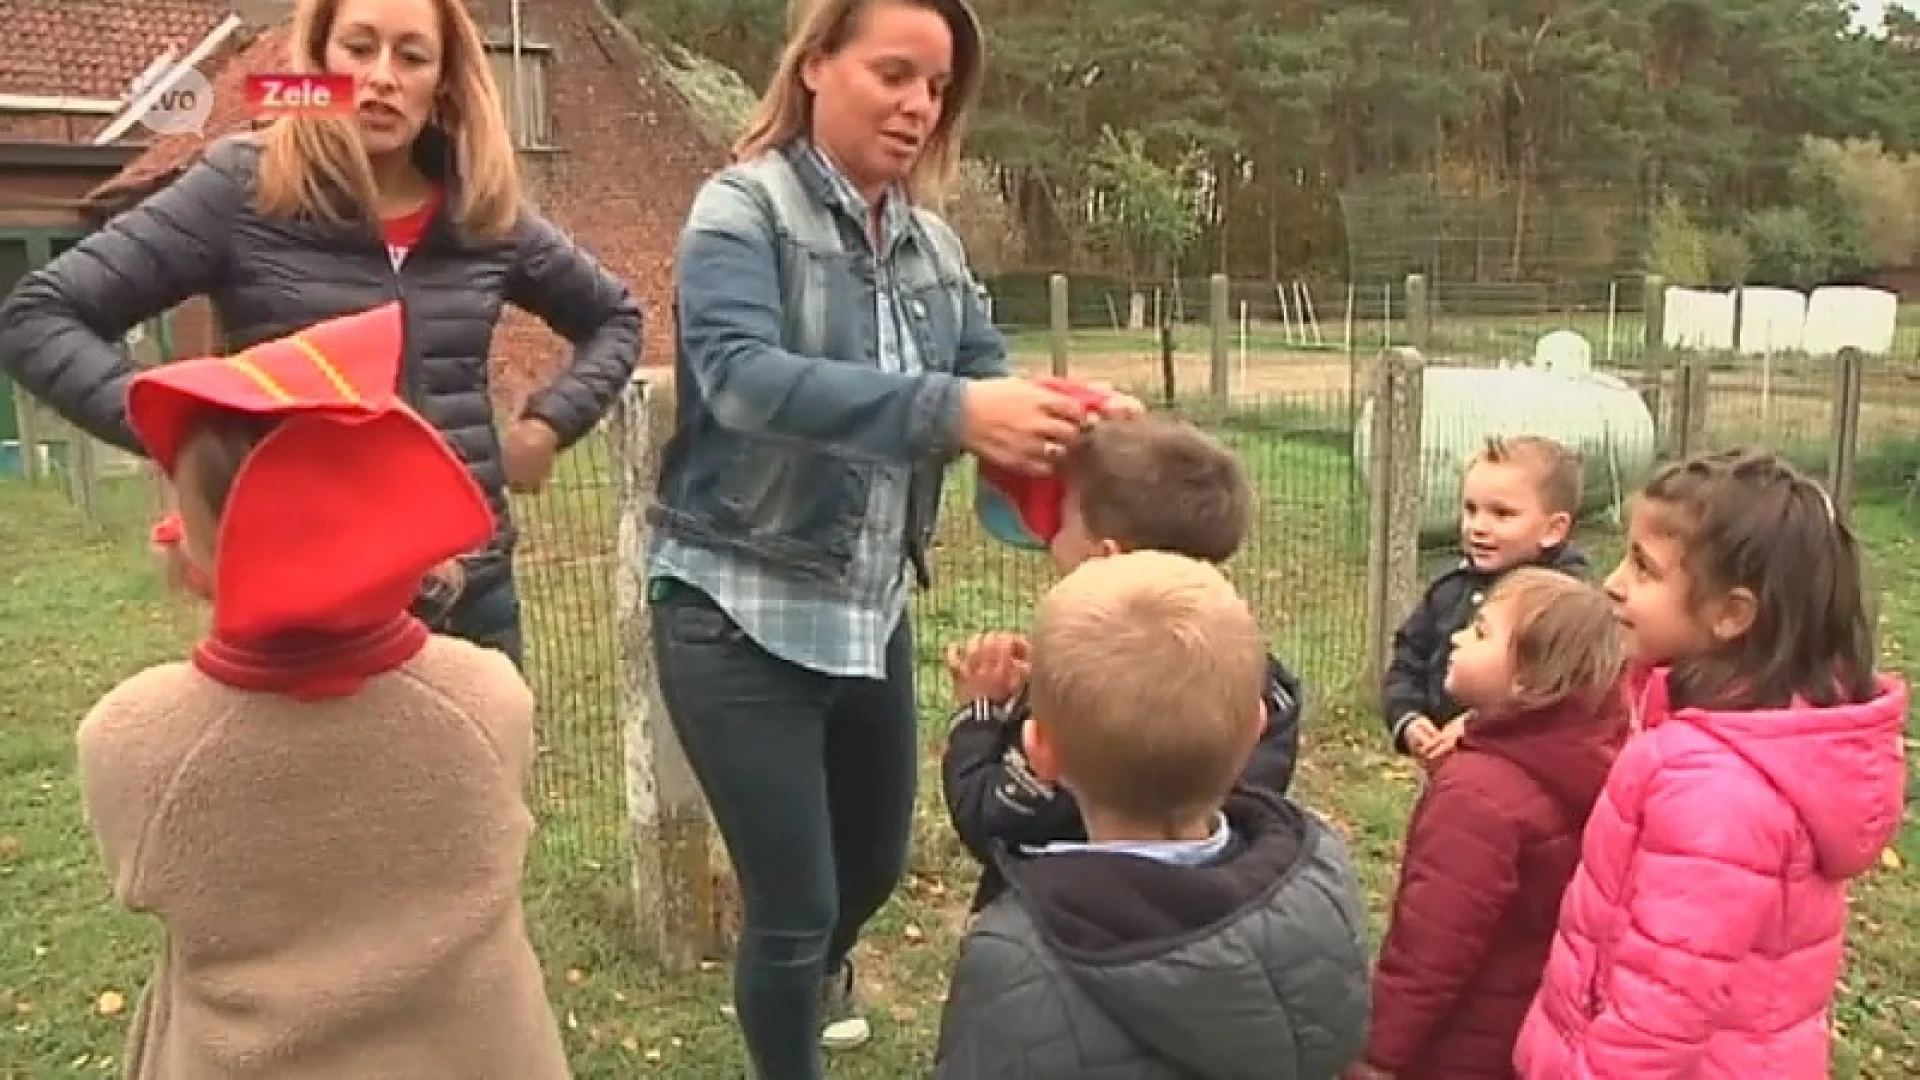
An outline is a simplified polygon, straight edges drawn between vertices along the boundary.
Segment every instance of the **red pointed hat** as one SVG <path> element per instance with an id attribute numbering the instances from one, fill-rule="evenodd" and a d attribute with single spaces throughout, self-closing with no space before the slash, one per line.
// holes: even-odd
<path id="1" fill-rule="evenodd" d="M 129 386 L 128 418 L 160 466 L 172 476 L 181 443 L 198 416 L 213 409 L 281 420 L 249 454 L 233 484 L 220 527 L 213 578 L 214 633 L 232 639 L 262 638 L 295 631 L 347 631 L 365 628 L 407 611 L 425 575 L 441 562 L 485 545 L 495 525 L 483 494 L 441 436 L 396 397 L 404 331 L 398 304 L 335 319 L 229 357 L 184 361 L 141 372 Z"/>
<path id="2" fill-rule="evenodd" d="M 975 499 L 976 516 L 989 535 L 1014 547 L 1046 550 L 1063 525 L 1066 485 L 1059 473 L 1037 478 L 983 462 L 979 463 Z M 1096 387 L 1059 377 L 1043 377 L 1034 381 L 1073 398 L 1095 413 L 1107 403 L 1109 393 Z"/>
<path id="3" fill-rule="evenodd" d="M 400 304 L 393 303 L 322 323 L 289 336 L 265 342 L 230 357 L 202 359 L 162 366 L 133 379 L 127 405 L 130 423 L 162 470 L 171 476 L 180 443 L 200 410 L 213 408 L 265 417 L 288 416 L 301 411 L 366 412 L 385 410 L 395 404 L 404 330 Z"/>

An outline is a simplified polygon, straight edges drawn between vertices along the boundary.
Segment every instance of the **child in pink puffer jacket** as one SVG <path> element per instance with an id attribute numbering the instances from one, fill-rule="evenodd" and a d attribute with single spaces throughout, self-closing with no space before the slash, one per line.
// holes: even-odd
<path id="1" fill-rule="evenodd" d="M 1691 459 L 1665 468 L 1645 488 L 1632 511 L 1627 554 L 1607 582 L 1637 660 L 1653 670 L 1640 697 L 1639 732 L 1618 759 L 1584 834 L 1581 865 L 1565 897 L 1546 973 L 1516 1046 L 1515 1067 L 1526 1080 L 1639 1080 L 1644 1077 L 1811 1079 L 1829 1076 L 1830 1009 L 1842 963 L 1849 880 L 1869 869 L 1897 831 L 1904 801 L 1903 730 L 1909 697 L 1901 680 L 1875 674 L 1872 622 L 1864 601 L 1858 545 L 1822 487 L 1769 454 L 1735 452 Z"/>

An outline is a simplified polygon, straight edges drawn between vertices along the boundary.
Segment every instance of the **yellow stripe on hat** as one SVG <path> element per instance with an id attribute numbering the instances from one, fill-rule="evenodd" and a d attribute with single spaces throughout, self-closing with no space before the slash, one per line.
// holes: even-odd
<path id="1" fill-rule="evenodd" d="M 313 363 L 344 401 L 357 405 L 362 403 L 359 393 L 340 371 L 320 349 L 301 335 L 296 334 L 288 340 Z"/>
<path id="2" fill-rule="evenodd" d="M 247 376 L 266 394 L 280 404 L 296 404 L 296 398 L 268 374 L 247 358 L 247 352 L 227 358 L 227 363 Z"/>

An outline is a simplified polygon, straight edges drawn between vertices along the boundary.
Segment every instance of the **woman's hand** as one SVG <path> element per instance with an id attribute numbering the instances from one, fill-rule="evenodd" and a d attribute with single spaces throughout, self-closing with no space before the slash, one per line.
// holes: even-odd
<path id="1" fill-rule="evenodd" d="M 1087 385 L 1105 395 L 1105 399 L 1098 408 L 1099 416 L 1103 419 L 1135 419 L 1145 416 L 1147 411 L 1145 404 L 1136 397 L 1115 389 L 1111 383 L 1106 381 L 1094 381 Z"/>
<path id="2" fill-rule="evenodd" d="M 1079 436 L 1086 419 L 1086 409 L 1072 397 L 1020 377 L 971 381 L 965 385 L 962 412 L 962 444 L 976 456 L 995 465 L 1033 475 L 1048 475 Z"/>
<path id="3" fill-rule="evenodd" d="M 502 444 L 503 466 L 509 489 L 520 494 L 537 493 L 543 489 L 550 475 L 558 450 L 558 436 L 551 426 L 538 419 L 528 417 L 516 421 L 507 431 Z"/>

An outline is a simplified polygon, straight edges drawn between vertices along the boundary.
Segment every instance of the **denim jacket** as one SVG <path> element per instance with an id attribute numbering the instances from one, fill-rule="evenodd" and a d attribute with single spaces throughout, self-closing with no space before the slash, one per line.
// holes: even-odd
<path id="1" fill-rule="evenodd" d="M 677 252 L 676 429 L 664 452 L 651 523 L 657 530 L 688 542 L 829 581 L 842 580 L 850 566 L 873 463 L 912 463 L 907 529 L 908 555 L 923 586 L 927 579 L 925 553 L 937 518 L 944 468 L 960 453 L 962 380 L 1007 375 L 1004 340 L 992 326 L 956 234 L 936 214 L 920 208 L 893 267 L 924 369 L 910 376 L 885 372 L 878 367 L 875 268 L 861 238 L 867 225 L 831 208 L 825 175 L 794 147 L 729 166 L 706 183 L 696 197 Z"/>

